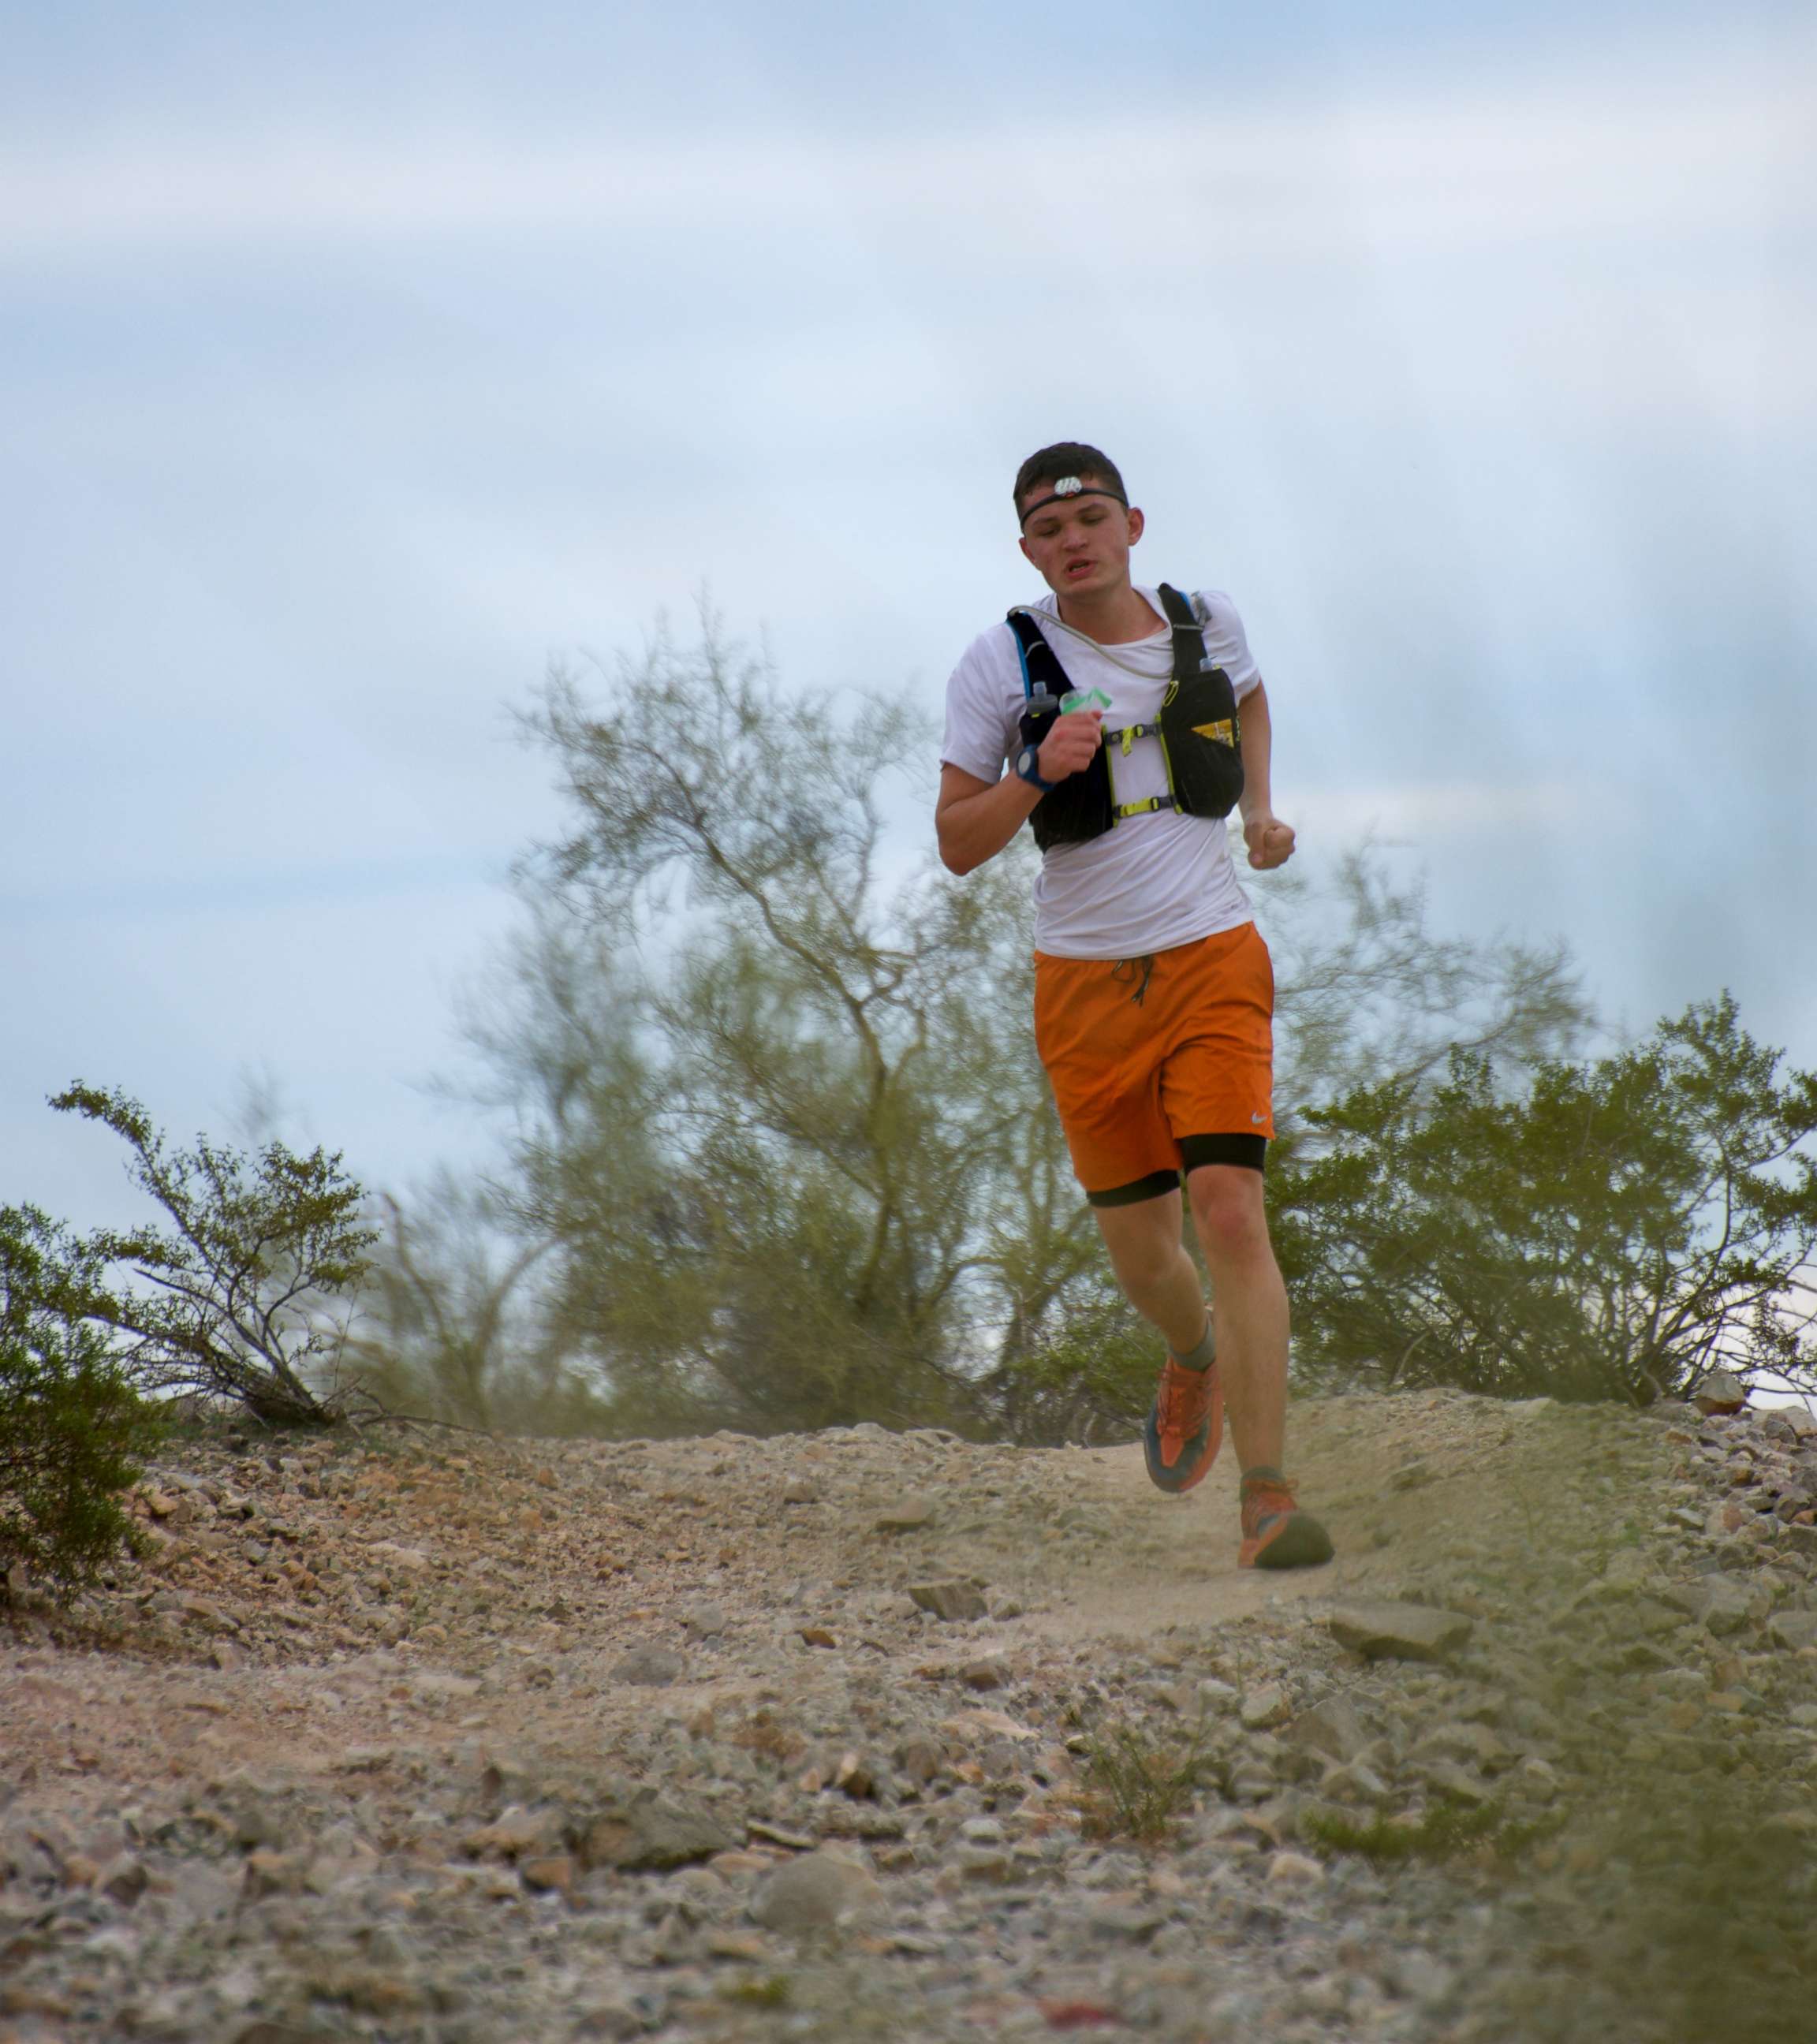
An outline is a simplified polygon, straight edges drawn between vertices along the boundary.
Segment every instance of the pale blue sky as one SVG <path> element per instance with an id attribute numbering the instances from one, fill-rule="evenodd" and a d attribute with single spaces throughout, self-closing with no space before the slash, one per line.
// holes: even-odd
<path id="1" fill-rule="evenodd" d="M 933 7 L 874 19 L 840 7 L 515 8 L 0 8 L 0 282 L 6 639 L 0 659 L 0 1195 L 94 1220 L 124 1208 L 112 1140 L 49 1115 L 43 1096 L 75 1076 L 128 1086 L 179 1132 L 222 1125 L 248 1070 L 274 1074 L 298 1119 L 375 1182 L 398 1185 L 478 1139 L 413 1084 L 451 1058 L 451 1001 L 509 914 L 498 876 L 554 815 L 542 766 L 512 743 L 507 720 L 555 651 L 629 646 L 705 582 L 733 627 L 765 636 L 792 684 L 882 682 L 935 712 L 958 651 L 1028 585 L 1007 505 L 1007 478 L 1031 446 L 1077 434 L 1112 449 L 1151 517 L 1144 567 L 1234 594 L 1275 699 L 1280 801 L 1312 858 L 1373 827 L 1427 868 L 1445 928 L 1566 936 L 1608 1009 L 1634 1025 L 1731 984 L 1752 1028 L 1817 1064 L 1816 766 L 1815 29 L 1801 7 L 1455 8 Z"/>

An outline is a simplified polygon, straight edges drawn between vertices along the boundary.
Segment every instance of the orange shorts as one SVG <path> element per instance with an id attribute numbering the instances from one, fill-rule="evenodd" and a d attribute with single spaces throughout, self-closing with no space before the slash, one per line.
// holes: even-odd
<path id="1" fill-rule="evenodd" d="M 1266 1139 L 1271 1136 L 1273 969 L 1266 944 L 1252 922 L 1154 955 L 1124 961 L 1069 959 L 1036 952 L 1035 1019 L 1037 1051 L 1051 1083 L 1075 1173 L 1094 1204 L 1113 1205 L 1154 1196 L 1178 1183 L 1178 1172 L 1201 1162 L 1235 1162 L 1261 1168 Z"/>

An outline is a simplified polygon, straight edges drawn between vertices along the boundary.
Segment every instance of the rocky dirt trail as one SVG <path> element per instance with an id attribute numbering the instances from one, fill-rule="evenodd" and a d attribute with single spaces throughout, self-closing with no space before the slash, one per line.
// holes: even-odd
<path id="1" fill-rule="evenodd" d="M 256 2044 L 351 2037 L 482 2044 L 586 2038 L 968 2040 L 1066 2034 L 1293 2041 L 1810 2036 L 1817 1998 L 1817 1431 L 1800 1417 L 1621 1412 L 1425 1394 L 1297 1401 L 1293 1468 L 1339 1543 L 1333 1566 L 1281 1578 L 1239 1571 L 1230 1458 L 1186 1500 L 1152 1491 L 1135 1449 L 1024 1450 L 870 1427 L 759 1441 L 499 1443 L 447 1433 L 328 1443 L 207 1431 L 168 1450 L 136 1501 L 156 1552 L 62 1615 L 17 1584 L 0 1639 L 0 2044 L 119 2037 Z"/>

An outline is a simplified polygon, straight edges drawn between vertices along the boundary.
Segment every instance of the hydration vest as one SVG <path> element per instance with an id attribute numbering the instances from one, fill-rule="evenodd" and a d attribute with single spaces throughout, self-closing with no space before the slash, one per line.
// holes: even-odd
<path id="1" fill-rule="evenodd" d="M 1171 628 L 1172 677 L 1154 720 L 1106 731 L 1088 767 L 1059 782 L 1043 795 L 1028 819 L 1039 849 L 1095 839 L 1127 817 L 1170 809 L 1193 816 L 1222 819 L 1236 805 L 1243 786 L 1239 725 L 1232 686 L 1225 670 L 1207 657 L 1201 625 L 1186 597 L 1164 583 L 1158 591 Z M 1031 612 L 1018 607 L 1007 616 L 1020 654 L 1026 705 L 1019 724 L 1023 743 L 1039 745 L 1049 732 L 1070 683 Z M 1127 804 L 1116 801 L 1112 759 L 1115 750 L 1127 755 L 1135 738 L 1150 735 L 1158 740 L 1170 792 Z"/>

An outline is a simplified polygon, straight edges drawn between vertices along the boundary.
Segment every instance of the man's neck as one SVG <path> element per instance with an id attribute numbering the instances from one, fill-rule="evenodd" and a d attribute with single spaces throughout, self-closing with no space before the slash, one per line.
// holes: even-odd
<path id="1" fill-rule="evenodd" d="M 1057 594 L 1058 613 L 1063 624 L 1083 636 L 1102 644 L 1127 644 L 1152 636 L 1162 623 L 1144 597 L 1127 582 L 1120 588 L 1081 599 Z"/>

